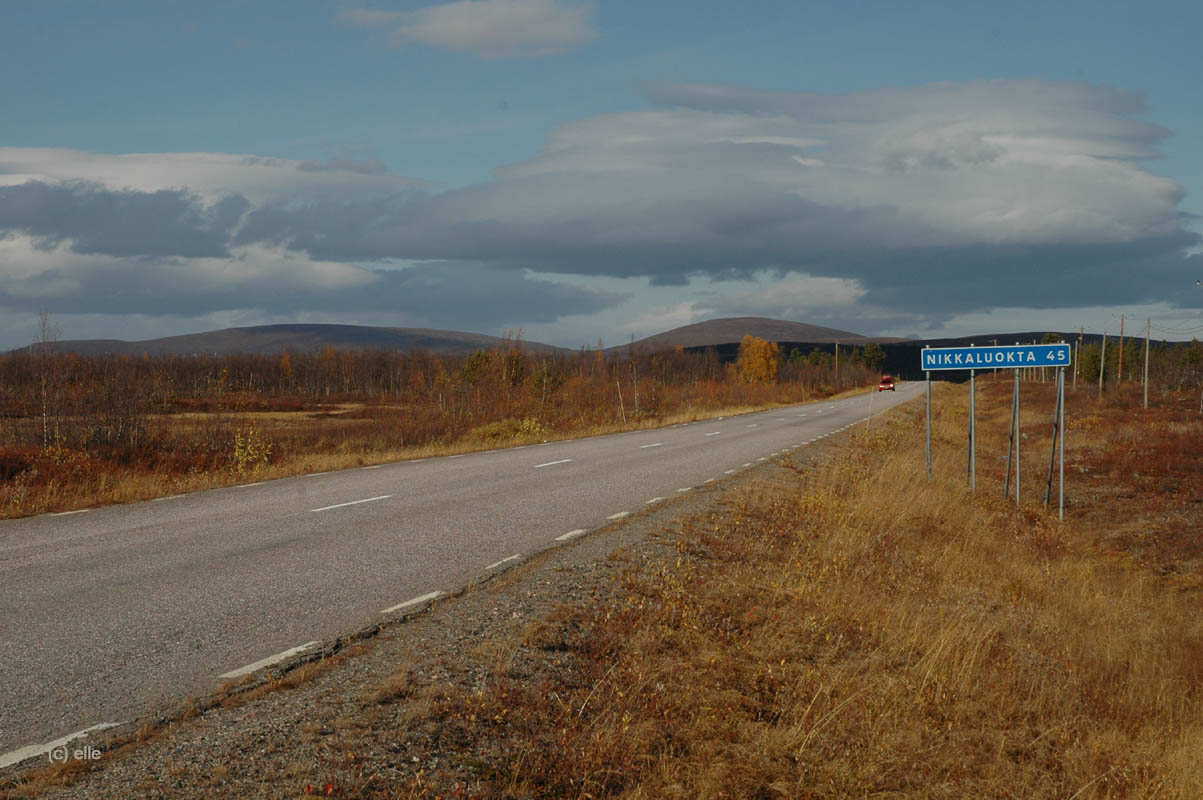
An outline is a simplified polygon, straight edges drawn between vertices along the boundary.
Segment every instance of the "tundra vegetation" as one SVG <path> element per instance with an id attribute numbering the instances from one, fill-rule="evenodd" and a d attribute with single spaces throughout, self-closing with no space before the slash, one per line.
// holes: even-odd
<path id="1" fill-rule="evenodd" d="M 503 347 L 462 356 L 441 356 L 425 352 L 335 351 L 262 355 L 171 357 L 82 356 L 55 352 L 54 333 L 44 318 L 42 339 L 31 348 L 0 357 L 0 516 L 11 517 L 132 500 L 293 474 L 659 425 L 828 396 L 873 382 L 872 366 L 854 353 L 842 358 L 838 375 L 828 358 L 780 360 L 775 344 L 747 336 L 736 363 L 722 364 L 713 352 L 623 350 L 620 355 L 588 350 L 560 356 L 529 353 L 516 338 Z"/>

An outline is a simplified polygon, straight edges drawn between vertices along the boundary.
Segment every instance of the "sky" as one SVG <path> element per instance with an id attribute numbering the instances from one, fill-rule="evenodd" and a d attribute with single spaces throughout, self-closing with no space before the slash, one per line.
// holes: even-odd
<path id="1" fill-rule="evenodd" d="M 1153 337 L 1181 340 L 1203 335 L 1203 4 L 1188 2 L 963 3 L 466 0 L 443 2 L 300 0 L 0 3 L 0 349 L 36 339 L 43 308 L 63 338 L 142 339 L 235 326 L 303 322 L 438 328 L 523 337 L 570 348 L 617 344 L 709 318 L 765 315 L 879 336 L 937 337 L 1033 330 L 1118 332 L 1122 315 L 1130 333 L 1151 319 Z"/>

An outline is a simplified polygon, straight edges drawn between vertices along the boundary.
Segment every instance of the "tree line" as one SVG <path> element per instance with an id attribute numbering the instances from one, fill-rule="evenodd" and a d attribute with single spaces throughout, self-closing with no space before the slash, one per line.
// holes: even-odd
<path id="1" fill-rule="evenodd" d="M 390 404 L 415 413 L 439 415 L 448 422 L 440 428 L 453 432 L 505 418 L 532 419 L 549 428 L 568 428 L 652 418 L 689 406 L 746 405 L 828 394 L 844 386 L 870 382 L 870 370 L 850 351 L 838 370 L 821 352 L 780 358 L 776 344 L 748 336 L 734 362 L 725 363 L 714 350 L 695 352 L 680 348 L 645 352 L 633 347 L 616 352 L 591 351 L 551 354 L 528 352 L 521 341 L 464 355 L 434 354 L 426 351 L 334 350 L 264 354 L 173 356 L 82 355 L 57 352 L 52 342 L 0 357 L 0 415 L 4 445 L 67 446 L 91 451 L 116 447 L 138 448 L 150 434 L 147 418 L 189 412 L 300 411 L 340 403 Z"/>

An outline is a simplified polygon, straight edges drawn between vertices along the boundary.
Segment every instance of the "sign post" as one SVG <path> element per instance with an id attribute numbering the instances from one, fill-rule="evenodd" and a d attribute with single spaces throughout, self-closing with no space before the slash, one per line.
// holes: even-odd
<path id="1" fill-rule="evenodd" d="M 926 380 L 926 451 L 927 473 L 930 482 L 932 475 L 931 438 L 931 381 L 930 372 L 925 372 Z"/>
<path id="2" fill-rule="evenodd" d="M 975 370 L 970 370 L 970 390 L 969 423 L 968 470 L 968 476 L 971 490 L 974 494 L 976 489 L 976 441 L 975 418 Z"/>
<path id="3" fill-rule="evenodd" d="M 1064 448 L 1064 369 L 1071 364 L 1072 347 L 1067 343 L 1003 346 L 937 348 L 925 347 L 921 352 L 921 366 L 927 378 L 927 466 L 929 481 L 932 474 L 931 443 L 931 371 L 970 370 L 969 436 L 967 473 L 971 489 L 976 490 L 975 376 L 977 368 L 1014 369 L 1014 386 L 1010 436 L 1007 457 L 1007 472 L 1004 484 L 1004 497 L 1009 495 L 1012 462 L 1014 467 L 1017 506 L 1021 502 L 1020 471 L 1021 434 L 1020 427 L 1020 370 L 1047 367 L 1058 367 L 1057 408 L 1054 415 L 1054 457 L 1059 451 L 1061 459 L 1060 477 L 1061 515 L 1063 520 Z M 1046 506 L 1051 492 L 1052 464 L 1051 460 L 1045 501 Z"/>

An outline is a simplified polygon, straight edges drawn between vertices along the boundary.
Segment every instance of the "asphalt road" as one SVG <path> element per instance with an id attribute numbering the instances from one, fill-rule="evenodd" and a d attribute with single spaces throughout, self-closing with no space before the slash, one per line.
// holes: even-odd
<path id="1" fill-rule="evenodd" d="M 180 697 L 206 695 L 231 675 L 286 651 L 353 631 L 406 610 L 406 604 L 437 592 L 452 592 L 483 574 L 593 530 L 657 501 L 722 478 L 852 425 L 923 393 L 919 382 L 886 392 L 673 427 L 310 475 L 119 506 L 0 522 L 0 767 L 45 750 L 54 741 L 93 726 L 128 722 Z"/>

